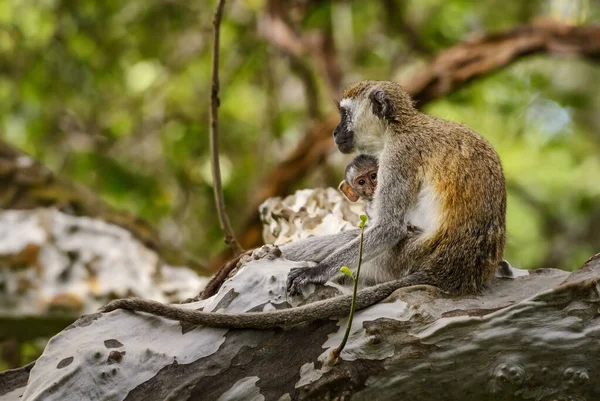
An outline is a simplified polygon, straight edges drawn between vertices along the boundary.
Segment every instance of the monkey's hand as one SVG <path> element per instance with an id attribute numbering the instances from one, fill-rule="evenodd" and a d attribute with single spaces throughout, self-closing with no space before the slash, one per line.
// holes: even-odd
<path id="1" fill-rule="evenodd" d="M 302 293 L 301 288 L 310 283 L 319 284 L 324 284 L 328 278 L 327 274 L 323 274 L 323 269 L 321 265 L 314 267 L 310 267 L 294 268 L 290 270 L 287 279 L 287 289 L 290 296 L 300 295 Z"/>

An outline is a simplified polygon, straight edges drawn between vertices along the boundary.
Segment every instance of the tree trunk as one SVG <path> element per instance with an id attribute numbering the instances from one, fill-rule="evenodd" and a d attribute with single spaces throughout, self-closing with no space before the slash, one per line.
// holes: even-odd
<path id="1" fill-rule="evenodd" d="M 29 375 L 28 367 L 0 374 L 0 400 L 55 400 L 78 399 L 111 400 L 374 400 L 554 400 L 591 400 L 600 398 L 600 320 L 598 316 L 600 253 L 574 273 L 551 269 L 503 272 L 480 297 L 447 297 L 428 285 L 400 289 L 383 302 L 358 312 L 355 317 L 349 342 L 336 363 L 330 361 L 331 350 L 338 346 L 344 332 L 346 319 L 317 321 L 286 329 L 261 330 L 233 330 L 196 327 L 143 314 L 121 311 L 85 316 L 53 338 Z M 298 264 L 281 259 L 263 260 L 248 263 L 211 298 L 180 307 L 229 312 L 274 310 L 289 306 L 284 291 L 287 271 Z M 308 301 L 336 293 L 339 287 L 321 287 L 308 296 Z"/>

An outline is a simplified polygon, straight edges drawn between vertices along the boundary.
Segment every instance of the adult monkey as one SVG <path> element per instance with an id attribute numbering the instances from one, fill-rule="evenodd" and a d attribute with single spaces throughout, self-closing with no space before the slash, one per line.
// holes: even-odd
<path id="1" fill-rule="evenodd" d="M 358 293 L 356 309 L 362 309 L 385 298 L 398 288 L 411 285 L 430 284 L 454 294 L 479 292 L 501 262 L 505 240 L 506 190 L 499 157 L 486 140 L 466 126 L 420 113 L 414 107 L 409 95 L 396 83 L 384 81 L 362 81 L 347 89 L 340 104 L 341 121 L 334 133 L 335 143 L 343 153 L 358 152 L 378 157 L 379 163 L 378 183 L 373 201 L 372 218 L 364 234 L 363 276 L 373 282 L 386 282 L 363 289 Z M 188 310 L 147 300 L 127 299 L 113 301 L 103 308 L 102 313 L 120 308 L 146 312 L 172 319 L 213 327 L 266 329 L 326 318 L 341 317 L 348 313 L 352 297 L 348 295 L 309 304 L 301 307 L 268 312 L 230 314 Z M 288 288 L 291 294 L 299 293 L 303 285 L 310 283 L 324 283 L 344 265 L 354 266 L 358 258 L 358 229 L 332 235 L 310 238 L 281 247 L 283 254 L 287 259 L 318 262 L 317 267 L 292 269 L 288 277 Z M 418 235 L 409 235 L 407 225 L 409 221 L 421 229 Z"/>
<path id="2" fill-rule="evenodd" d="M 488 142 L 467 126 L 417 112 L 408 94 L 396 82 L 362 81 L 347 89 L 339 105 L 341 120 L 334 133 L 335 142 L 342 153 L 357 152 L 377 157 L 379 161 L 378 183 L 373 201 L 371 221 L 364 234 L 363 257 L 364 275 L 377 281 L 404 277 L 403 285 L 432 284 L 452 293 L 477 293 L 501 262 L 505 240 L 506 190 L 500 159 Z M 300 241 L 281 248 L 283 255 L 290 260 L 311 260 L 319 263 L 316 267 L 292 269 L 288 278 L 288 289 L 292 295 L 299 293 L 302 286 L 309 283 L 324 283 L 344 265 L 353 266 L 358 258 L 359 238 L 348 239 L 350 233 L 313 240 L 310 246 Z M 418 236 L 408 236 L 407 221 L 423 230 Z"/>

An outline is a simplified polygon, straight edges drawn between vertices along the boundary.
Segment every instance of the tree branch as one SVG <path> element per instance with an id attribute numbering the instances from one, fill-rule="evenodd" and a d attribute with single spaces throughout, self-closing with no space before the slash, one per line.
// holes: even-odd
<path id="1" fill-rule="evenodd" d="M 223 9 L 225 4 L 225 0 L 219 0 L 213 19 L 214 36 L 213 45 L 212 74 L 212 84 L 210 108 L 210 137 L 211 159 L 213 183 L 213 189 L 216 207 L 221 226 L 225 236 L 225 240 L 234 254 L 239 254 L 244 251 L 235 236 L 225 209 L 221 179 L 218 149 L 218 132 L 219 82 L 218 72 L 219 68 L 219 51 L 220 25 Z"/>
<path id="2" fill-rule="evenodd" d="M 149 248 L 156 251 L 167 263 L 174 265 L 185 265 L 204 275 L 209 275 L 208 264 L 189 254 L 180 248 L 161 240 L 155 229 L 145 221 L 125 211 L 115 209 L 99 199 L 95 193 L 83 186 L 55 174 L 40 163 L 22 151 L 0 140 L 0 209 L 27 210 L 43 207 L 53 207 L 65 213 L 77 216 L 84 216 L 101 219 L 109 223 L 119 226 L 128 231 L 139 241 Z"/>
<path id="3" fill-rule="evenodd" d="M 577 56 L 586 57 L 596 61 L 600 58 L 600 25 L 580 27 L 568 26 L 556 21 L 540 19 L 534 23 L 503 32 L 484 35 L 454 46 L 440 53 L 424 68 L 415 76 L 405 82 L 405 88 L 419 104 L 424 104 L 456 90 L 474 79 L 493 72 L 529 55 L 544 54 L 555 56 Z"/>
<path id="4" fill-rule="evenodd" d="M 189 323 L 165 320 L 124 310 L 84 316 L 57 335 L 49 342 L 30 375 L 30 366 L 0 373 L 0 400 L 18 400 L 21 394 L 51 394 L 53 399 L 73 399 L 72 394 L 94 394 L 96 399 L 111 399 L 116 394 L 125 394 L 130 401 L 246 399 L 286 400 L 345 400 L 354 395 L 362 399 L 471 401 L 532 399 L 543 400 L 597 400 L 600 345 L 597 336 L 600 319 L 598 315 L 598 282 L 600 278 L 600 260 L 597 255 L 574 273 L 551 269 L 520 273 L 518 279 L 493 278 L 482 295 L 447 297 L 431 286 L 416 286 L 396 290 L 385 302 L 357 312 L 347 346 L 335 364 L 328 360 L 338 339 L 343 335 L 344 320 L 327 319 L 280 329 L 262 330 L 223 330 L 197 326 Z M 287 308 L 284 291 L 276 285 L 258 285 L 248 288 L 249 277 L 265 283 L 284 279 L 293 262 L 283 260 L 269 261 L 264 259 L 249 264 L 230 280 L 216 308 L 227 313 L 252 313 L 263 309 L 264 305 Z M 318 288 L 310 299 L 320 299 L 332 295 L 331 289 Z M 230 295 L 244 292 L 245 299 L 253 302 L 236 303 Z M 115 380 L 119 378 L 137 377 L 143 369 L 145 380 Z M 208 303 L 195 303 L 187 308 L 207 307 Z M 97 344 L 108 338 L 103 349 Z"/>

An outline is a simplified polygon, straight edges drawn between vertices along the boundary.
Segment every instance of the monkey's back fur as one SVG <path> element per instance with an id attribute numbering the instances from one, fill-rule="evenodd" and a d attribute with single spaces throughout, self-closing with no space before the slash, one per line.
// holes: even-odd
<path id="1" fill-rule="evenodd" d="M 452 293 L 477 293 L 482 289 L 501 261 L 505 244 L 506 222 L 506 198 L 505 181 L 498 155 L 485 139 L 466 126 L 420 113 L 407 125 L 402 128 L 400 141 L 407 149 L 412 148 L 423 161 L 423 168 L 417 173 L 422 175 L 421 187 L 416 190 L 423 191 L 424 184 L 432 186 L 440 209 L 438 227 L 434 233 L 413 240 L 406 244 L 405 261 L 409 266 L 408 273 L 420 271 L 432 277 L 436 281 L 431 283 Z"/>
<path id="2" fill-rule="evenodd" d="M 506 231 L 506 198 L 505 181 L 499 157 L 488 141 L 467 126 L 421 113 L 415 109 L 411 98 L 397 83 L 385 81 L 362 81 L 346 89 L 340 104 L 342 121 L 338 127 L 340 135 L 350 137 L 339 140 L 338 146 L 345 154 L 352 150 L 377 156 L 379 160 L 378 186 L 374 198 L 375 224 L 402 227 L 403 223 L 410 222 L 422 230 L 420 235 L 403 237 L 395 246 L 392 252 L 376 258 L 377 266 L 373 266 L 371 273 L 394 279 L 412 276 L 417 284 L 433 284 L 453 294 L 479 293 L 502 260 Z M 394 222 L 401 218 L 405 222 Z M 353 148 L 347 144 L 352 141 Z"/>

